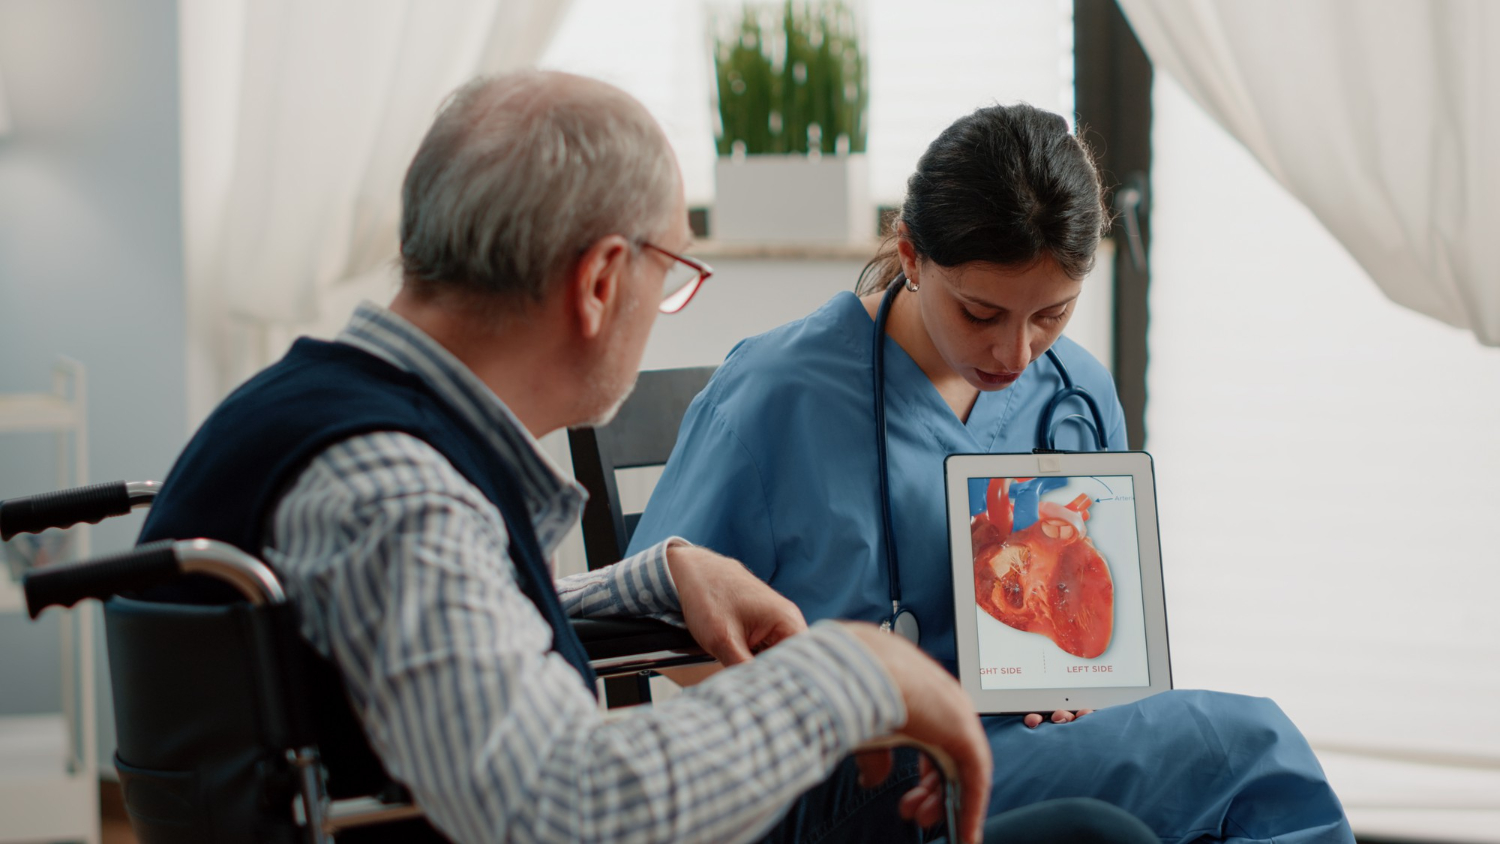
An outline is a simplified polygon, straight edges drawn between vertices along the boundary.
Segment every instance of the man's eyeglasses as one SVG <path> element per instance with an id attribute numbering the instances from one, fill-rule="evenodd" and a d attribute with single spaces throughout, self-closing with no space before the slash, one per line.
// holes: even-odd
<path id="1" fill-rule="evenodd" d="M 663 297 L 659 307 L 660 313 L 673 314 L 683 309 L 694 296 L 704 280 L 710 277 L 714 271 L 710 266 L 698 260 L 672 252 L 649 242 L 642 241 L 641 245 L 672 258 L 674 262 L 666 275 L 663 286 Z"/>

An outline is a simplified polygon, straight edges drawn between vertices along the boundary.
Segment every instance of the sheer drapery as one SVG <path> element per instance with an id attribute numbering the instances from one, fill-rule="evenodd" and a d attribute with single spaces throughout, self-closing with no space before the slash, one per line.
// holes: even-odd
<path id="1" fill-rule="evenodd" d="M 1206 111 L 1240 141 L 1281 184 L 1315 214 L 1392 301 L 1472 332 L 1483 344 L 1500 345 L 1500 254 L 1492 248 L 1493 231 L 1500 226 L 1500 163 L 1492 153 L 1500 144 L 1500 64 L 1488 55 L 1500 33 L 1500 4 L 1471 0 L 1119 0 L 1153 63 L 1171 73 Z"/>
<path id="2" fill-rule="evenodd" d="M 4 79 L 3 74 L 0 74 L 0 137 L 3 137 L 9 133 L 11 129 L 11 124 L 4 83 Z"/>
<path id="3" fill-rule="evenodd" d="M 1273 697 L 1308 734 L 1359 833 L 1405 840 L 1495 841 L 1500 824 L 1500 719 L 1481 704 L 1500 695 L 1500 617 L 1492 609 L 1500 578 L 1488 525 L 1500 457 L 1492 442 L 1500 416 L 1500 350 L 1477 348 L 1473 338 L 1500 346 L 1500 265 L 1486 247 L 1497 173 L 1484 153 L 1496 143 L 1496 64 L 1484 67 L 1476 46 L 1495 30 L 1496 12 L 1475 3 L 1279 2 L 1120 0 L 1159 72 L 1153 94 L 1153 217 L 1148 446 L 1156 460 L 1176 682 Z M 1418 317 L 1413 311 L 1438 317 L 1459 330 Z"/>
<path id="4" fill-rule="evenodd" d="M 399 189 L 404 170 L 444 95 L 470 77 L 530 65 L 540 57 L 569 4 L 555 0 L 328 0 L 324 2 L 185 0 L 181 5 L 184 212 L 189 294 L 189 413 L 195 421 L 232 387 L 279 353 L 287 337 L 319 319 L 324 299 L 343 282 L 387 272 L 397 252 Z"/>
<path id="5" fill-rule="evenodd" d="M 1153 94 L 1152 254 L 1148 442 L 1155 463 L 1175 683 L 1272 697 L 1308 735 L 1358 832 L 1397 840 L 1498 841 L 1500 826 L 1500 715 L 1485 703 L 1500 698 L 1500 571 L 1490 529 L 1500 454 L 1493 444 L 1500 416 L 1500 349 L 1478 347 L 1471 335 L 1396 305 L 1381 294 L 1345 249 L 1166 73 L 1157 73 Z"/>

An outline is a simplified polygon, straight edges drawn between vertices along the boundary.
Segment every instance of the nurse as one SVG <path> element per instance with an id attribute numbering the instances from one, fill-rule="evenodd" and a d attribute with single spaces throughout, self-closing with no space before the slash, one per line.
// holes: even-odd
<path id="1" fill-rule="evenodd" d="M 930 145 L 911 176 L 893 242 L 864 270 L 855 293 L 840 293 L 809 316 L 736 345 L 685 416 L 674 452 L 633 538 L 632 552 L 675 534 L 737 559 L 801 607 L 809 622 L 829 618 L 887 621 L 893 611 L 880 494 L 872 388 L 874 319 L 887 292 L 892 296 L 883 344 L 889 487 L 902 604 L 919 622 L 921 648 L 955 671 L 954 623 L 945 526 L 943 458 L 959 452 L 1030 452 L 1046 405 L 1063 385 L 1059 368 L 1044 353 L 1054 351 L 1074 381 L 1097 399 L 1108 448 L 1126 448 L 1124 417 L 1108 370 L 1064 335 L 1108 220 L 1093 159 L 1060 117 L 1025 105 L 982 108 L 952 124 Z M 985 719 L 996 762 L 991 814 L 1056 797 L 1092 795 L 1140 817 L 1164 840 L 1353 841 L 1343 810 L 1303 736 L 1270 700 L 1199 691 L 1175 691 L 1078 717 L 1062 711 L 1035 729 L 1042 717 Z M 1056 412 L 1055 448 L 1094 450 L 1093 414 L 1075 398 Z M 869 810 L 865 802 L 847 801 L 850 814 Z"/>

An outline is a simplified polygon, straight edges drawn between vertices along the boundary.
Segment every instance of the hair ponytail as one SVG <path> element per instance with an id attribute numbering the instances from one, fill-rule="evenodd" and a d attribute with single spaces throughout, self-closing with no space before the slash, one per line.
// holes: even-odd
<path id="1" fill-rule="evenodd" d="M 1099 176 L 1090 151 L 1068 128 L 1063 117 L 1025 104 L 982 108 L 954 122 L 935 139 L 920 159 L 908 183 L 906 199 L 898 216 L 917 255 L 947 268 L 978 261 L 1008 266 L 1026 266 L 1044 257 L 1051 258 L 1072 278 L 1081 279 L 1092 269 L 1095 251 L 1109 223 Z M 885 289 L 901 270 L 893 231 L 861 273 L 855 289 L 859 296 Z"/>

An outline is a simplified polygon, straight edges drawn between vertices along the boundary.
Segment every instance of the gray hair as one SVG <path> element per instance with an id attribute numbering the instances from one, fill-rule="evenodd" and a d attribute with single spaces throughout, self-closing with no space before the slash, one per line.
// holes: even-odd
<path id="1" fill-rule="evenodd" d="M 427 294 L 446 291 L 540 301 L 553 283 L 594 241 L 613 233 L 636 240 L 662 228 L 673 208 L 678 179 L 675 158 L 659 127 L 642 106 L 610 85 L 564 74 L 531 71 L 474 80 L 455 91 L 441 108 L 408 169 L 402 193 L 401 256 L 405 280 Z"/>

